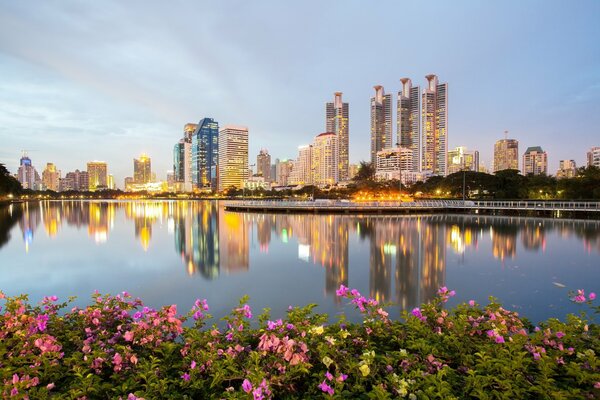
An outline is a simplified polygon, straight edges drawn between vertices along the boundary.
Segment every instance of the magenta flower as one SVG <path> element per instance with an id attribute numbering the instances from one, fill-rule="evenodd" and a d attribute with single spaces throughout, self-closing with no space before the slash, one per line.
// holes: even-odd
<path id="1" fill-rule="evenodd" d="M 597 295 L 593 292 L 590 292 L 589 296 L 588 297 L 590 301 L 591 301 L 595 300 L 596 296 Z"/>
<path id="2" fill-rule="evenodd" d="M 193 360 L 190 365 L 190 369 L 195 369 L 195 368 L 197 364 L 196 365 L 196 361 Z"/>
<path id="3" fill-rule="evenodd" d="M 250 393 L 252 390 L 252 386 L 251 382 L 247 379 L 244 379 L 243 383 L 242 384 L 242 388 L 246 393 Z"/>
<path id="4" fill-rule="evenodd" d="M 318 385 L 318 386 L 323 392 L 328 393 L 331 397 L 334 393 L 334 389 L 326 383 L 325 379 L 321 384 Z"/>
<path id="5" fill-rule="evenodd" d="M 180 377 L 185 381 L 189 381 L 190 380 L 190 376 L 187 372 L 185 373 Z"/>
<path id="6" fill-rule="evenodd" d="M 495 338 L 495 342 L 498 343 L 505 343 L 505 340 L 503 336 L 499 335 L 498 334 Z"/>
<path id="7" fill-rule="evenodd" d="M 346 296 L 349 290 L 348 288 L 343 285 L 340 285 L 340 287 L 337 291 L 336 289 L 336 296 L 341 297 L 342 297 Z"/>
<path id="8" fill-rule="evenodd" d="M 49 319 L 47 315 L 43 314 L 39 315 L 38 315 L 36 319 L 37 327 L 40 332 L 43 332 L 46 328 L 48 320 Z"/>
<path id="9" fill-rule="evenodd" d="M 333 376 L 332 375 L 328 370 L 325 374 L 326 378 L 329 380 L 333 380 Z"/>
<path id="10" fill-rule="evenodd" d="M 468 304 L 472 307 L 476 306 L 475 305 L 475 301 L 473 300 L 469 300 Z"/>
<path id="11" fill-rule="evenodd" d="M 565 333 L 564 333 L 560 331 L 558 332 L 556 332 L 556 334 L 557 338 L 561 338 L 565 336 Z"/>
<path id="12" fill-rule="evenodd" d="M 337 380 L 338 382 L 342 382 L 346 380 L 348 376 L 349 375 L 344 374 L 340 374 L 340 376 L 338 376 Z"/>

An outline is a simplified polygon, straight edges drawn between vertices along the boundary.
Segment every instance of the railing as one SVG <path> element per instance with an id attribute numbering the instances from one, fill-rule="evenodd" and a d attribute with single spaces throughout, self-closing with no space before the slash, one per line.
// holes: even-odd
<path id="1" fill-rule="evenodd" d="M 499 201 L 445 200 L 428 200 L 408 202 L 393 201 L 371 202 L 354 202 L 334 200 L 318 201 L 260 200 L 249 200 L 247 201 L 232 201 L 226 203 L 226 207 L 233 209 L 279 209 L 302 210 L 313 210 L 342 209 L 353 210 L 376 209 L 384 210 L 389 209 L 428 209 L 467 209 L 476 210 L 480 209 L 509 210 L 568 211 L 595 211 L 600 212 L 600 202 L 562 201 Z"/>

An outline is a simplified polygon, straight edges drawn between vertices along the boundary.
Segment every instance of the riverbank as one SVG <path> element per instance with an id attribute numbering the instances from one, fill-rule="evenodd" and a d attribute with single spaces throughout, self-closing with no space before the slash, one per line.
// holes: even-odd
<path id="1" fill-rule="evenodd" d="M 482 306 L 471 301 L 448 311 L 444 305 L 455 292 L 441 287 L 434 301 L 406 313 L 401 321 L 391 321 L 383 306 L 353 290 L 340 286 L 337 296 L 355 307 L 363 314 L 363 323 L 346 323 L 343 318 L 338 323 L 326 324 L 327 316 L 313 313 L 312 307 L 290 308 L 285 319 L 271 321 L 267 312 L 257 317 L 244 298 L 225 320 L 225 327 L 210 326 L 209 304 L 199 298 L 190 312 L 182 317 L 174 304 L 155 311 L 125 293 L 115 296 L 94 294 L 91 304 L 84 308 L 72 308 L 55 297 L 46 297 L 40 306 L 31 306 L 24 296 L 4 299 L 0 323 L 0 350 L 4 364 L 0 372 L 3 397 L 32 398 L 63 396 L 74 398 L 246 398 L 250 399 L 327 397 L 344 398 L 500 398 L 538 398 L 543 397 L 594 398 L 600 395 L 600 328 L 582 317 L 570 316 L 566 323 L 553 319 L 534 327 L 516 313 L 505 309 L 495 302 Z M 592 306 L 595 295 L 581 291 L 572 294 L 572 301 Z"/>

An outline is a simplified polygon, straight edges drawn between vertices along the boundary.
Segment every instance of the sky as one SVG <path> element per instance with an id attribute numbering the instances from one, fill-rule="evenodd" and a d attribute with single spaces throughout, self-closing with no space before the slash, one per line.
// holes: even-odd
<path id="1" fill-rule="evenodd" d="M 86 168 L 87 161 L 106 160 L 118 186 L 123 188 L 123 178 L 133 175 L 133 159 L 146 152 L 159 179 L 165 179 L 167 170 L 172 169 L 172 146 L 182 137 L 184 124 L 209 116 L 220 123 L 248 126 L 250 164 L 262 148 L 267 148 L 273 159 L 296 158 L 298 146 L 311 143 L 314 137 L 325 130 L 325 102 L 332 101 L 334 92 L 341 91 L 350 108 L 350 163 L 370 159 L 370 120 L 369 101 L 378 83 L 396 99 L 402 77 L 410 77 L 415 85 L 425 86 L 425 75 L 432 73 L 448 84 L 448 147 L 464 146 L 479 151 L 482 164 L 491 167 L 494 142 L 505 136 L 519 140 L 521 155 L 528 146 L 540 146 L 548 152 L 549 173 L 555 174 L 560 159 L 572 159 L 583 166 L 588 149 L 600 143 L 600 1 L 400 1 L 316 0 L 291 2 L 283 1 L 94 1 L 0 1 L 0 160 L 13 174 L 17 170 L 22 150 L 26 150 L 40 174 L 47 162 L 54 162 L 63 173 Z"/>

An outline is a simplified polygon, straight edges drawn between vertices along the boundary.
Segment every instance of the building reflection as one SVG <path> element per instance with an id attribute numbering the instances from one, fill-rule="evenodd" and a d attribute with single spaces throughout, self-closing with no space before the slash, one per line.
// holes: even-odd
<path id="1" fill-rule="evenodd" d="M 97 244 L 105 243 L 108 239 L 109 230 L 114 220 L 115 208 L 114 203 L 100 202 L 91 202 L 89 205 L 89 210 L 88 212 L 89 216 L 88 235 L 93 238 Z"/>
<path id="2" fill-rule="evenodd" d="M 21 220 L 23 212 L 21 207 L 16 207 L 12 205 L 0 205 L 0 249 L 9 242 L 11 238 L 10 230 Z"/>
<path id="3" fill-rule="evenodd" d="M 148 250 L 152 236 L 152 226 L 158 221 L 162 222 L 163 218 L 168 216 L 171 203 L 158 201 L 137 201 L 125 203 L 125 212 L 126 218 L 134 221 L 134 225 L 135 237 L 139 240 L 144 252 Z"/>
<path id="4" fill-rule="evenodd" d="M 31 245 L 32 245 L 34 234 L 38 227 L 41 221 L 40 210 L 40 202 L 27 202 L 22 204 L 23 210 L 22 216 L 19 222 L 19 226 L 21 230 L 23 239 L 25 244 L 25 251 L 28 252 Z"/>

